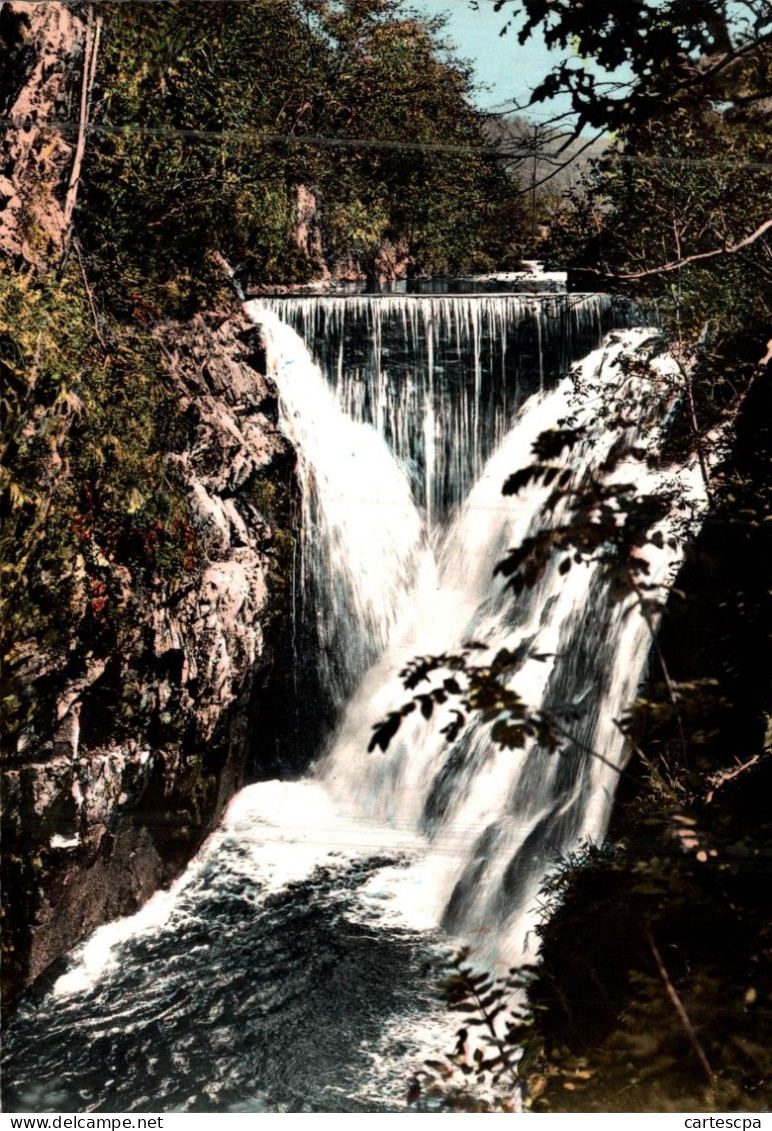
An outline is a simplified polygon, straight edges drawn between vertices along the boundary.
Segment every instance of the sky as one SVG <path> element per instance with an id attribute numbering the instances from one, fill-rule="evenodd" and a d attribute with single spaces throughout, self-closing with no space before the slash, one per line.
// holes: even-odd
<path id="1" fill-rule="evenodd" d="M 495 13 L 493 0 L 478 0 L 478 10 L 474 10 L 468 0 L 416 0 L 415 7 L 430 16 L 442 15 L 448 17 L 446 36 L 455 46 L 458 56 L 474 63 L 479 82 L 489 88 L 478 91 L 477 104 L 484 109 L 511 109 L 512 99 L 526 103 L 532 89 L 560 56 L 548 51 L 540 37 L 533 36 L 522 48 L 513 29 L 505 36 L 499 35 L 507 20 L 507 9 Z M 543 105 L 528 112 L 528 117 L 536 120 L 546 118 L 570 108 L 568 101 L 555 100 L 549 108 Z"/>
<path id="2" fill-rule="evenodd" d="M 512 101 L 526 103 L 532 89 L 560 58 L 559 52 L 549 52 L 538 31 L 521 48 L 514 28 L 505 37 L 499 34 L 507 22 L 507 12 L 513 13 L 515 5 L 506 6 L 501 12 L 495 12 L 495 0 L 477 0 L 477 11 L 472 6 L 470 0 L 413 0 L 412 6 L 430 16 L 444 15 L 448 18 L 446 37 L 455 44 L 457 56 L 473 62 L 480 84 L 488 88 L 478 91 L 476 102 L 481 109 L 512 110 Z M 534 121 L 543 120 L 570 110 L 570 101 L 563 96 L 528 111 L 527 117 Z M 730 1 L 729 11 L 738 21 L 748 20 L 749 16 L 742 4 Z M 615 72 L 615 78 L 626 77 L 626 70 Z M 619 0 L 621 6 L 627 0 Z"/>

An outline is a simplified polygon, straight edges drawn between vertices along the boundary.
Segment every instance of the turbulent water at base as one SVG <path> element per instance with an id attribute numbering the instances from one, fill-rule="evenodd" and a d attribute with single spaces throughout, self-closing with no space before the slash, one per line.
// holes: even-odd
<path id="1" fill-rule="evenodd" d="M 221 827 L 171 891 L 159 894 L 136 916 L 102 928 L 76 951 L 64 969 L 24 999 L 7 1039 L 6 1109 L 17 1111 L 404 1111 L 405 1084 L 423 1057 L 451 1049 L 453 1023 L 432 993 L 431 961 L 440 948 L 468 942 L 486 967 L 533 959 L 537 888 L 556 859 L 603 835 L 625 749 L 617 721 L 634 696 L 646 665 L 651 631 L 632 598 L 613 600 L 599 566 L 549 567 L 537 586 L 516 600 L 491 573 L 504 551 L 541 527 L 548 491 L 537 485 L 504 499 L 500 487 L 509 474 L 531 463 L 531 444 L 541 432 L 569 419 L 586 427 L 587 440 L 572 456 L 573 478 L 597 473 L 623 432 L 637 447 L 612 474 L 646 492 L 670 489 L 677 501 L 662 525 L 663 545 L 647 548 L 650 584 L 669 585 L 680 554 L 667 540 L 700 506 L 699 478 L 693 467 L 650 470 L 664 424 L 657 409 L 679 378 L 653 330 L 630 329 L 614 334 L 567 379 L 557 366 L 511 420 L 496 450 L 480 462 L 474 485 L 441 526 L 417 497 L 411 459 L 397 454 L 386 421 L 353 420 L 295 334 L 272 309 L 252 303 L 247 310 L 263 328 L 269 365 L 282 394 L 284 425 L 297 445 L 306 498 L 305 584 L 314 583 L 329 647 L 344 653 L 322 671 L 342 696 L 347 673 L 366 671 L 345 704 L 330 748 L 304 781 L 256 783 L 235 798 Z M 529 705 L 570 721 L 570 735 L 555 754 L 538 747 L 500 751 L 480 721 L 468 721 L 451 743 L 440 732 L 453 705 L 447 703 L 430 723 L 412 715 L 385 752 L 366 753 L 373 725 L 409 697 L 397 675 L 409 658 L 452 650 L 471 640 L 480 642 L 478 664 L 505 647 L 514 654 L 507 679 Z M 660 385 L 636 375 L 628 359 L 649 359 Z M 602 414 L 611 391 L 616 404 L 614 427 Z M 375 403 L 375 378 L 361 376 Z"/>

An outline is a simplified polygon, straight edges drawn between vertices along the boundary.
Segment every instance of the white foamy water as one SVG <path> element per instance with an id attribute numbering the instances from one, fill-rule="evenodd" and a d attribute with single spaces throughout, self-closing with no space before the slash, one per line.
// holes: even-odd
<path id="1" fill-rule="evenodd" d="M 265 337 L 268 365 L 280 391 L 282 425 L 297 447 L 303 495 L 303 538 L 298 616 L 316 618 L 320 681 L 339 709 L 339 723 L 328 749 L 304 781 L 255 783 L 234 798 L 221 825 L 175 885 L 154 897 L 138 914 L 99 929 L 80 949 L 43 1003 L 22 1010 L 16 1055 L 20 1082 L 76 1080 L 84 1110 L 101 1110 L 106 1095 L 101 1062 L 105 1043 L 128 1041 L 123 1058 L 138 1058 L 141 1088 L 165 1110 L 280 1110 L 400 1110 L 408 1063 L 446 1051 L 453 1023 L 426 990 L 422 968 L 442 945 L 470 944 L 477 962 L 494 970 L 533 956 L 538 889 L 557 859 L 604 835 L 626 749 L 617 721 L 633 700 L 648 663 L 652 625 L 642 616 L 635 593 L 615 597 L 600 563 L 576 565 L 566 574 L 551 560 L 537 584 L 515 597 L 492 572 L 507 550 L 561 519 L 563 503 L 545 515 L 550 489 L 534 483 L 509 499 L 501 495 L 504 479 L 533 462 L 533 443 L 543 431 L 569 425 L 584 429 L 584 441 L 570 453 L 571 484 L 594 476 L 669 497 L 661 547 L 647 546 L 648 582 L 667 592 L 704 499 L 696 466 L 653 468 L 677 371 L 650 329 L 621 330 L 557 383 L 545 356 L 537 359 L 536 391 L 506 417 L 494 450 L 486 450 L 484 415 L 473 402 L 489 384 L 484 356 L 492 325 L 506 335 L 514 310 L 487 297 L 489 315 L 450 305 L 471 393 L 460 417 L 438 407 L 431 382 L 419 408 L 382 372 L 341 381 L 319 368 L 295 331 L 259 302 L 246 307 Z M 452 695 L 427 721 L 414 710 L 385 751 L 367 752 L 374 725 L 410 699 L 399 674 L 414 657 L 458 652 L 471 642 L 471 662 L 489 666 L 502 648 L 513 655 L 503 679 L 532 710 L 565 723 L 558 753 L 530 738 L 521 749 L 501 749 L 492 739 L 490 722 L 469 711 L 452 742 L 440 732 L 460 704 Z M 427 333 L 428 363 L 436 365 L 434 321 L 446 316 L 426 299 L 421 317 L 405 305 L 406 337 Z M 109 1080 L 116 1110 L 132 1110 L 132 1081 L 131 1073 Z M 435 491 L 444 474 L 454 478 L 456 503 L 443 509 Z M 602 467 L 621 438 L 636 448 L 610 473 Z M 649 359 L 656 382 L 628 372 L 629 358 Z M 351 397 L 376 405 L 371 421 L 351 416 Z M 469 440 L 474 461 L 453 463 L 448 452 Z M 610 396 L 619 403 L 615 422 L 595 412 Z M 452 674 L 443 669 L 415 692 L 425 692 Z M 84 1037 L 75 1053 L 66 1044 L 75 1027 Z M 332 306 L 337 333 L 350 314 Z M 302 1071 L 285 1063 L 297 1045 Z M 540 315 L 540 341 L 549 339 L 550 329 Z M 308 305 L 307 322 L 317 325 L 321 315 Z"/>

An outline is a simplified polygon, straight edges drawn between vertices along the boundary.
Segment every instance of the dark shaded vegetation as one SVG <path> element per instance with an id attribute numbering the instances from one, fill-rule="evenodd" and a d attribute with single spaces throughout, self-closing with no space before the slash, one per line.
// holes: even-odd
<path id="1" fill-rule="evenodd" d="M 585 273 L 655 304 L 670 334 L 683 377 L 679 408 L 663 458 L 697 454 L 711 499 L 704 525 L 675 583 L 658 636 L 666 671 L 656 659 L 630 720 L 635 754 L 621 787 L 606 848 L 565 863 L 544 893 L 550 912 L 542 927 L 542 970 L 530 993 L 544 1054 L 532 1095 L 535 1110 L 610 1111 L 767 1110 L 770 1102 L 772 997 L 769 880 L 772 857 L 772 824 L 767 803 L 771 769 L 770 732 L 772 463 L 769 366 L 760 363 L 770 329 L 772 179 L 766 166 L 772 57 L 770 9 L 764 5 L 729 6 L 708 0 L 680 21 L 677 1 L 656 12 L 647 4 L 616 8 L 603 25 L 585 26 L 583 46 L 601 61 L 626 51 L 635 77 L 616 106 L 592 96 L 593 113 L 622 129 L 617 151 L 598 163 L 584 198 L 562 213 L 554 231 L 556 250 Z M 645 54 L 632 38 L 638 22 L 656 20 L 664 45 L 656 52 L 647 36 Z M 563 34 L 580 13 L 561 11 L 552 18 Z"/>
<path id="2" fill-rule="evenodd" d="M 623 782 L 607 848 L 566 860 L 547 884 L 540 973 L 526 988 L 534 1011 L 528 1034 L 512 1028 L 527 1053 L 519 1074 L 535 1110 L 762 1110 L 770 1105 L 772 987 L 770 983 L 770 578 L 772 511 L 769 380 L 759 363 L 770 329 L 772 184 L 767 159 L 772 79 L 768 6 L 750 1 L 738 26 L 719 0 L 593 5 L 524 0 L 523 37 L 546 25 L 549 42 L 578 49 L 536 92 L 535 102 L 568 88 L 583 122 L 619 138 L 569 206 L 559 206 L 549 252 L 593 289 L 611 287 L 656 306 L 681 366 L 679 409 L 664 457 L 697 453 L 712 497 L 706 522 L 676 584 L 659 637 L 668 677 L 656 663 L 627 728 L 636 755 Z M 306 282 L 324 269 L 371 280 L 385 271 L 385 250 L 413 275 L 515 266 L 524 245 L 521 197 L 496 165 L 470 151 L 486 142 L 480 117 L 469 107 L 470 73 L 438 49 L 441 26 L 406 15 L 396 0 L 285 0 L 253 4 L 104 5 L 104 31 L 76 221 L 86 279 L 72 254 L 57 274 L 4 273 L 0 285 L 3 404 L 3 715 L 10 736 L 24 729 L 44 741 L 60 684 L 84 659 L 69 648 L 74 630 L 102 657 L 122 648 L 140 602 L 194 581 L 203 553 L 169 457 L 186 435 L 149 330 L 155 322 L 225 300 L 228 291 L 218 256 L 226 258 L 244 287 Z M 558 538 L 515 548 L 500 567 L 515 591 L 535 583 L 552 552 L 574 565 L 599 552 L 617 569 L 648 538 L 654 517 L 633 494 L 603 499 L 590 484 Z M 515 750 L 531 740 L 556 741 L 555 720 L 534 715 L 499 679 L 509 667 L 475 675 L 467 710 L 492 710 L 493 739 Z M 467 656 L 431 659 L 454 670 L 438 692 L 417 694 L 408 708 L 427 716 L 461 692 L 457 677 L 471 667 Z M 192 766 L 186 802 L 168 838 L 212 804 L 213 778 L 202 764 Z M 112 687 L 110 668 L 101 686 L 106 716 L 121 698 L 125 734 L 142 686 Z M 588 56 L 612 72 L 627 61 L 634 76 L 626 88 L 602 89 L 581 61 Z M 559 451 L 539 451 L 533 472 L 560 492 L 565 435 Z M 455 1007 L 499 991 L 459 969 Z M 509 1040 L 500 1065 L 456 1051 L 471 1075 L 509 1067 Z M 302 194 L 313 198 L 312 236 L 299 233 Z M 166 820 L 160 779 L 147 792 L 159 824 Z M 407 710 L 390 718 L 372 743 L 386 745 Z M 455 714 L 445 731 L 452 740 L 461 722 Z"/>

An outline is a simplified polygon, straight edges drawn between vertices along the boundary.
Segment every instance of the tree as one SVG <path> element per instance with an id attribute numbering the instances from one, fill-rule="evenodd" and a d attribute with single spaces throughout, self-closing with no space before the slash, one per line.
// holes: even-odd
<path id="1" fill-rule="evenodd" d="M 497 164 L 476 152 L 484 145 L 482 117 L 470 107 L 470 71 L 443 53 L 438 22 L 405 15 L 398 0 L 361 0 L 343 5 L 326 0 L 282 0 L 269 4 L 245 4 L 230 0 L 213 6 L 180 0 L 152 7 L 133 3 L 107 7 L 93 116 L 93 139 L 85 164 L 85 188 L 79 222 L 84 247 L 111 300 L 130 312 L 140 306 L 132 296 L 142 293 L 146 318 L 162 310 L 184 311 L 216 295 L 222 279 L 213 253 L 226 257 L 243 285 L 306 282 L 321 269 L 298 245 L 296 203 L 302 185 L 316 197 L 326 259 L 377 275 L 379 251 L 386 241 L 399 248 L 416 273 L 497 264 L 508 253 L 521 225 L 517 193 Z"/>
<path id="2" fill-rule="evenodd" d="M 549 48 L 573 49 L 571 56 L 560 61 L 534 89 L 529 105 L 547 102 L 561 91 L 570 95 L 578 134 L 586 126 L 625 134 L 633 125 L 661 118 L 663 105 L 701 109 L 725 98 L 727 79 L 737 84 L 737 106 L 747 112 L 768 111 L 772 88 L 763 55 L 772 43 L 772 12 L 766 0 L 631 0 L 623 5 L 611 0 L 594 0 L 592 5 L 565 0 L 496 0 L 495 7 L 510 17 L 505 30 L 515 28 L 521 45 L 539 30 Z M 591 60 L 595 69 L 587 69 L 584 60 Z"/>
<path id="3" fill-rule="evenodd" d="M 400 0 L 364 0 L 343 5 L 320 0 L 315 5 L 321 27 L 334 47 L 330 87 L 333 92 L 332 113 L 325 126 L 333 136 L 378 140 L 380 145 L 338 151 L 319 182 L 325 199 L 335 200 L 335 213 L 340 219 L 332 236 L 334 246 L 344 255 L 348 244 L 362 244 L 360 233 L 369 226 L 370 260 L 382 240 L 403 241 L 415 274 L 442 274 L 472 267 L 500 267 L 517 260 L 516 244 L 524 228 L 523 210 L 516 191 L 495 160 L 478 152 L 485 144 L 483 116 L 470 105 L 473 88 L 470 68 L 446 56 L 441 39 L 443 20 L 424 20 L 405 12 Z"/>
<path id="4" fill-rule="evenodd" d="M 581 120 L 620 126 L 614 150 L 598 162 L 570 206 L 557 212 L 552 255 L 582 270 L 590 288 L 609 284 L 638 300 L 652 302 L 669 331 L 681 374 L 680 396 L 686 408 L 671 435 L 670 448 L 697 452 L 708 493 L 713 492 L 711 448 L 718 428 L 736 415 L 754 379 L 772 315 L 768 281 L 772 268 L 772 180 L 764 164 L 765 122 L 761 95 L 772 81 L 772 19 L 760 14 L 752 33 L 718 0 L 693 5 L 697 25 L 682 26 L 684 3 L 611 5 L 599 15 L 596 7 L 531 0 L 520 7 L 528 17 L 519 37 L 522 43 L 543 20 L 546 42 L 565 47 L 573 36 L 581 53 L 592 51 L 606 69 L 626 63 L 635 77 L 625 84 L 626 97 L 608 95 L 586 68 L 563 61 L 534 92 L 533 101 L 545 100 L 560 87 L 571 90 Z M 614 578 L 618 593 L 637 592 L 643 611 L 645 581 L 638 573 L 639 552 L 663 511 L 656 499 L 638 497 L 634 484 L 607 487 L 601 480 L 575 485 L 566 455 L 583 437 L 582 431 L 545 433 L 534 448 L 534 464 L 503 484 L 503 494 L 515 494 L 532 480 L 553 487 L 546 510 L 564 517 L 512 549 L 496 567 L 516 596 L 538 581 L 552 557 L 563 555 L 562 569 L 580 561 L 599 560 Z M 469 652 L 453 656 L 425 657 L 405 669 L 405 688 L 413 690 L 432 674 L 450 667 L 458 694 L 460 672 L 464 677 L 464 711 L 482 710 L 493 723 L 492 738 L 504 746 L 521 746 L 531 737 L 556 746 L 555 722 L 535 714 L 506 686 L 510 664 L 506 653 L 490 667 L 476 667 Z M 419 694 L 377 726 L 370 747 L 385 749 L 405 716 L 427 701 Z M 702 53 L 712 44 L 723 52 L 707 63 Z M 656 57 L 653 45 L 670 54 Z M 657 118 L 646 117 L 657 104 Z M 452 738 L 460 723 L 448 727 Z"/>
<path id="5" fill-rule="evenodd" d="M 768 257 L 768 239 L 772 224 L 768 175 L 763 167 L 767 128 L 772 106 L 772 10 L 765 0 L 638 0 L 622 5 L 603 0 L 590 6 L 561 0 L 496 0 L 496 8 L 511 15 L 506 30 L 516 27 L 520 44 L 540 30 L 549 48 L 572 49 L 537 85 L 528 105 L 547 103 L 559 92 L 570 95 L 574 117 L 573 137 L 578 137 L 587 126 L 616 136 L 617 143 L 613 158 L 617 165 L 649 166 L 649 199 L 671 207 L 667 222 L 647 221 L 641 234 L 649 252 L 645 263 L 602 262 L 593 264 L 595 274 L 633 279 L 672 273 L 692 264 L 732 255 Z M 692 171 L 705 161 L 716 171 L 719 161 L 736 168 L 724 184 L 703 185 L 690 195 Z M 751 216 L 743 215 L 739 202 L 752 204 Z M 635 210 L 625 226 L 630 238 Z M 647 175 L 644 167 L 636 174 L 639 184 Z M 681 199 L 672 196 L 674 181 Z"/>

